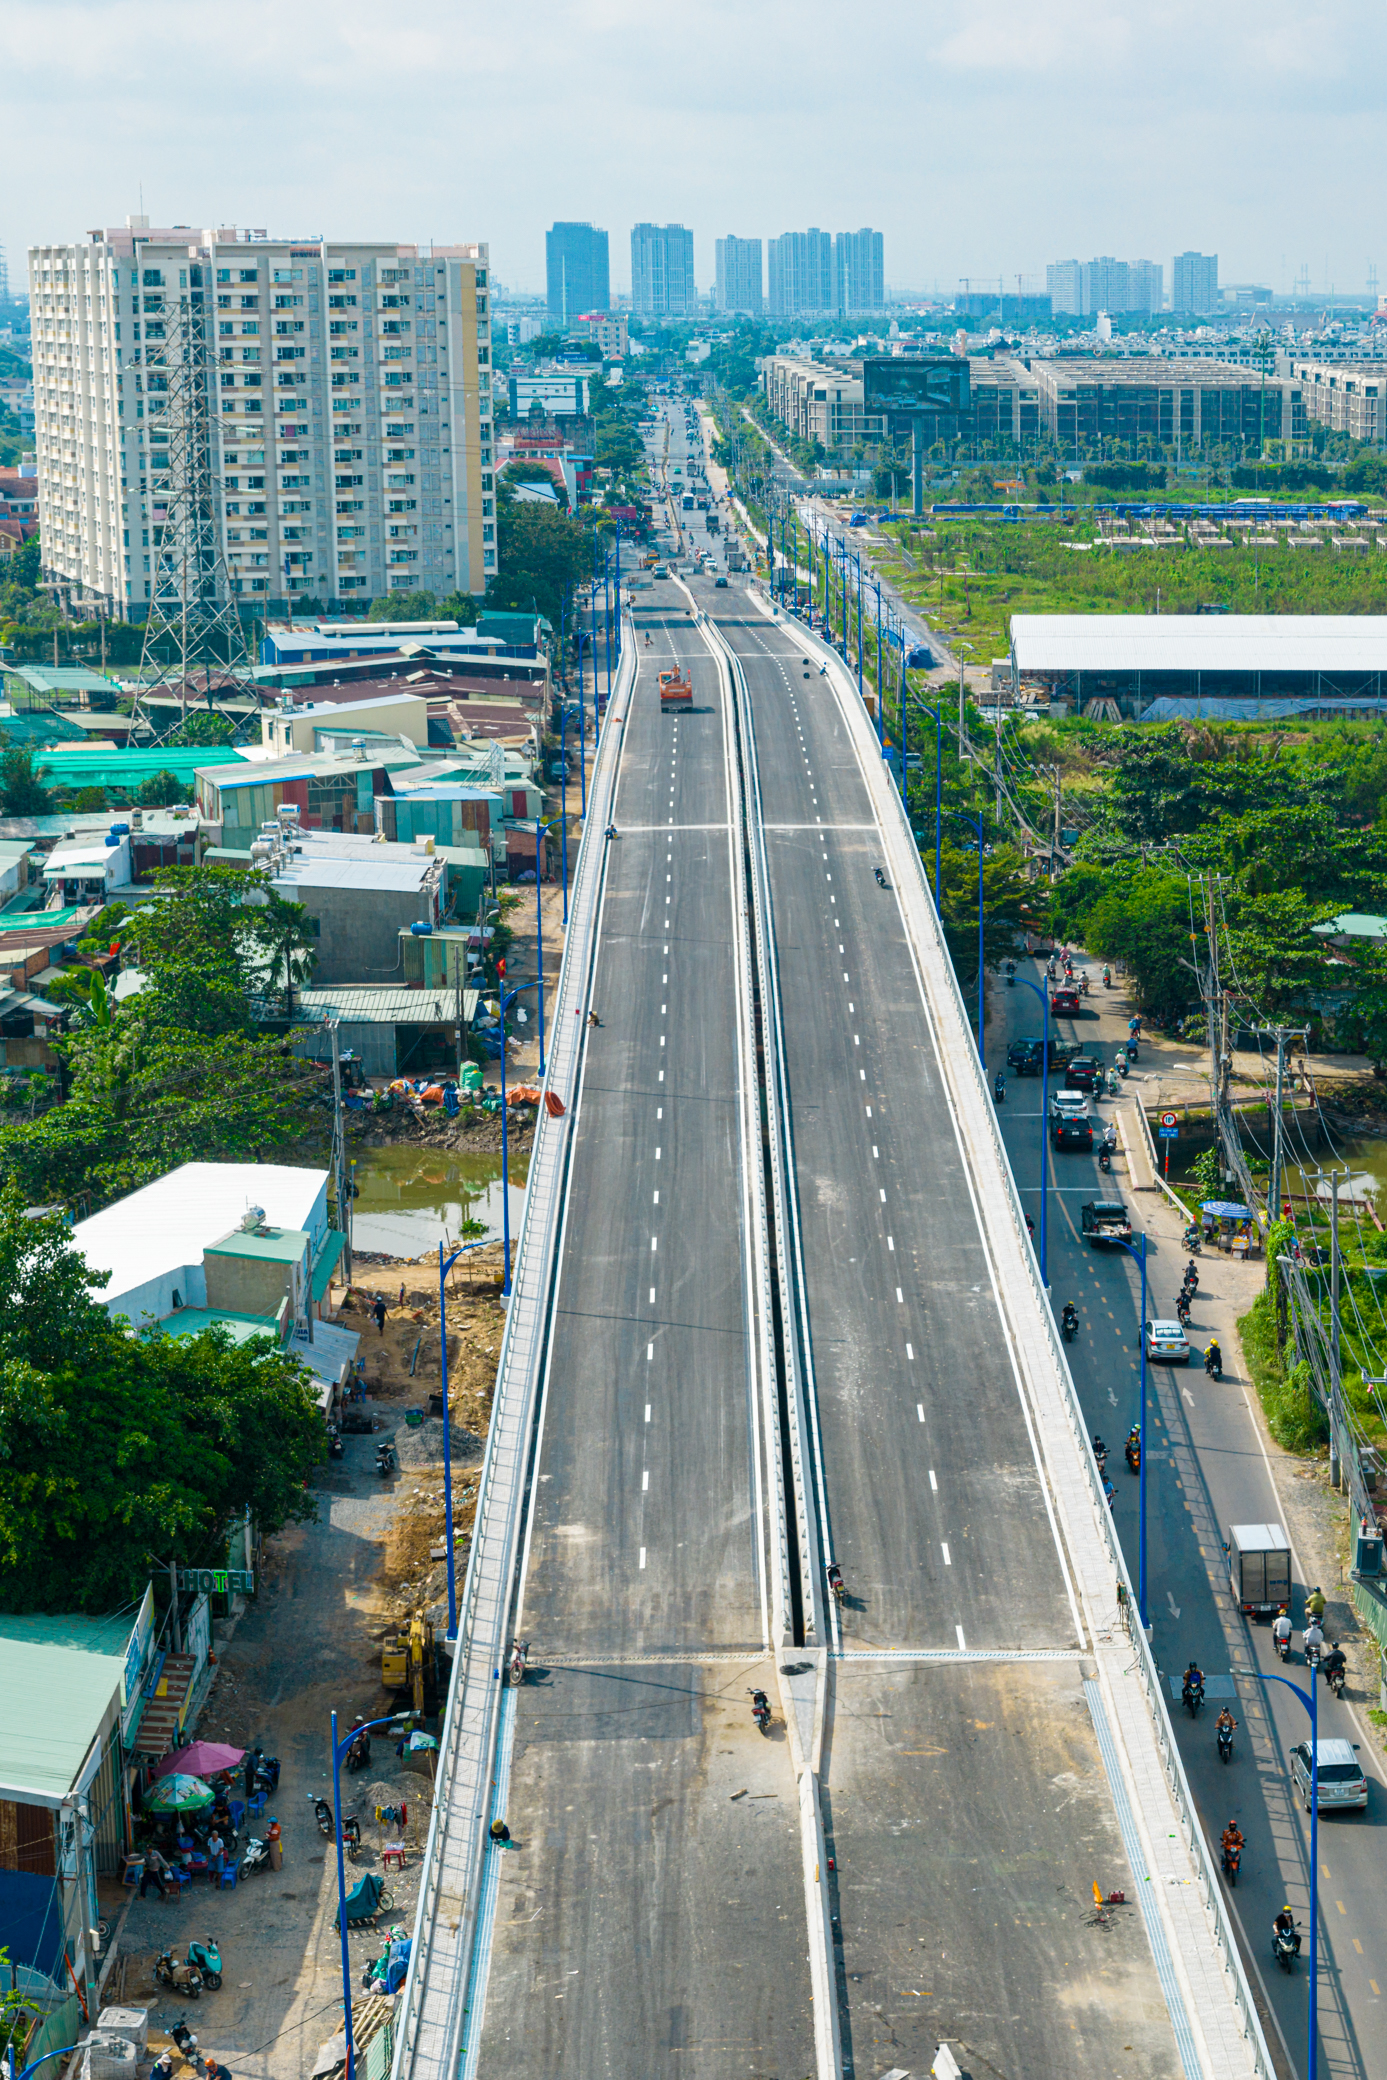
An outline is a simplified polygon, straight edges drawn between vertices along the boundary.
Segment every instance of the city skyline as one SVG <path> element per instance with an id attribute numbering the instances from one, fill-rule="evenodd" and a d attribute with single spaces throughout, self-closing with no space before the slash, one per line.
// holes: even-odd
<path id="1" fill-rule="evenodd" d="M 697 284 L 714 283 L 714 242 L 731 224 L 764 239 L 800 223 L 870 224 L 884 232 L 892 286 L 950 285 L 982 266 L 1010 281 L 1074 254 L 1150 254 L 1166 265 L 1186 245 L 1219 253 L 1222 275 L 1290 290 L 1304 266 L 1313 292 L 1363 293 L 1374 254 L 1364 221 L 1341 207 L 1338 169 L 1370 151 L 1380 128 L 1387 23 L 1362 0 L 1344 0 L 1331 35 L 1311 39 L 1290 0 L 1207 11 L 1173 0 L 1154 39 L 1119 13 L 1095 21 L 1072 0 L 986 0 L 966 17 L 933 1 L 877 0 L 862 35 L 846 39 L 824 0 L 805 0 L 788 42 L 769 0 L 700 9 L 653 18 L 622 0 L 601 11 L 556 0 L 538 48 L 523 21 L 487 18 L 461 67 L 455 6 L 424 0 L 401 25 L 356 0 L 301 0 L 293 19 L 303 65 L 265 67 L 277 18 L 262 0 L 237 0 L 220 16 L 172 9 L 167 0 L 71 0 L 61 38 L 41 0 L 12 0 L 0 25 L 0 102 L 16 163 L 44 167 L 43 179 L 9 183 L 0 200 L 0 235 L 17 281 L 26 247 L 134 213 L 266 225 L 283 234 L 443 236 L 460 217 L 486 234 L 502 282 L 532 294 L 545 289 L 544 232 L 556 217 L 608 226 L 615 244 L 612 290 L 627 291 L 625 240 L 632 223 L 680 221 L 694 229 Z M 448 136 L 447 152 L 341 144 L 380 136 L 380 108 L 394 96 L 409 110 L 411 136 Z M 882 136 L 919 140 L 898 153 L 833 144 L 856 101 Z M 1209 180 L 1213 137 L 1237 181 Z M 747 55 L 729 73 L 718 39 L 724 30 Z M 525 123 L 517 134 L 510 83 L 523 80 Z M 805 140 L 824 136 L 821 173 Z M 893 157 L 913 175 L 892 179 Z"/>

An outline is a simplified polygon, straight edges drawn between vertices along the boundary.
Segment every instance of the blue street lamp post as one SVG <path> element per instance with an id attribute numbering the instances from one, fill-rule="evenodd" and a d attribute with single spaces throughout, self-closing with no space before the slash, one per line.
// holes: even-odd
<path id="1" fill-rule="evenodd" d="M 1042 986 L 1019 976 L 1015 978 L 1040 998 L 1043 1010 L 1042 1095 L 1040 1143 L 1041 1165 L 1039 1231 L 1039 1263 L 1043 1287 L 1048 1287 L 1047 1262 L 1047 1210 L 1049 1177 L 1048 1126 L 1048 1062 L 1050 1038 L 1050 1012 L 1048 991 Z M 1144 1481 L 1145 1471 L 1143 1463 L 1142 1476 Z"/>
<path id="2" fill-rule="evenodd" d="M 506 1090 L 506 1045 L 504 1021 L 507 1008 L 522 991 L 524 986 L 519 986 L 500 996 L 499 1006 L 501 1089 L 502 1168 L 503 1252 L 503 1277 L 502 1298 L 508 1298 L 511 1292 L 508 1159 L 508 1136 Z"/>
<path id="3" fill-rule="evenodd" d="M 79 2046 L 71 2046 L 45 2053 L 25 2067 L 18 2075 L 18 2080 L 30 2080 L 30 2076 L 43 2064 L 50 2061 L 70 2056 L 83 2048 Z M 13 2073 L 14 2051 L 12 2045 L 5 2069 L 7 2073 Z"/>
<path id="4" fill-rule="evenodd" d="M 1318 1790 L 1317 1681 L 1318 1665 L 1311 1663 L 1310 1688 L 1308 1693 L 1290 1679 L 1251 1668 L 1234 1669 L 1233 1674 L 1246 1676 L 1264 1683 L 1275 1682 L 1283 1684 L 1299 1698 L 1309 1714 L 1311 1725 L 1310 1817 L 1310 1893 L 1309 1916 L 1310 1929 L 1306 2080 L 1317 2080 L 1317 1958 L 1318 1936 L 1318 1880 L 1319 1870 L 1317 1852 Z"/>
<path id="5" fill-rule="evenodd" d="M 876 593 L 876 639 L 877 659 L 876 682 L 876 699 L 879 745 L 882 757 L 885 758 L 884 735 L 884 699 L 882 641 L 882 605 L 880 579 L 874 580 Z M 901 794 L 904 800 L 904 786 Z"/>
<path id="6" fill-rule="evenodd" d="M 331 1713 L 331 1728 L 333 1779 L 333 1796 L 338 1886 L 338 1908 L 344 2000 L 345 2072 L 346 2080 L 354 2080 L 354 2048 L 352 2030 L 351 1975 L 349 1951 L 341 1813 L 340 1762 L 359 1734 L 397 1723 L 400 1715 L 395 1714 L 355 1727 L 339 1741 L 337 1711 Z"/>
<path id="7" fill-rule="evenodd" d="M 1140 1251 L 1132 1244 L 1119 1241 L 1119 1245 L 1137 1260 L 1141 1271 L 1139 1401 L 1140 1464 L 1139 1469 L 1138 1596 L 1139 1617 L 1144 1627 L 1147 1622 L 1147 1374 L 1146 1335 L 1147 1301 L 1147 1236 L 1142 1233 Z"/>
<path id="8" fill-rule="evenodd" d="M 978 989 L 978 1048 L 980 1065 L 985 1071 L 984 1012 L 985 1008 L 984 934 L 983 840 L 984 824 L 983 817 L 959 810 L 947 813 L 967 822 L 976 833 L 978 853 L 978 952 L 979 966 Z"/>
<path id="9" fill-rule="evenodd" d="M 566 699 L 561 699 L 561 810 L 560 817 L 561 841 L 562 907 L 562 920 L 565 931 L 568 922 L 567 814 L 566 809 L 566 791 L 567 779 L 566 756 Z"/>
<path id="10" fill-rule="evenodd" d="M 536 825 L 537 848 L 536 853 L 537 947 L 538 1029 L 538 1074 L 542 1080 L 545 1072 L 544 1045 L 544 1000 L 542 922 L 542 861 L 541 844 L 557 817 Z"/>
<path id="11" fill-rule="evenodd" d="M 942 708 L 931 706 L 915 696 L 915 705 L 933 720 L 936 728 L 935 874 L 934 879 L 934 893 L 937 914 L 942 917 L 941 873 L 942 779 Z M 902 662 L 903 712 L 905 689 L 905 666 Z M 904 659 L 904 629 L 902 633 Z"/>
<path id="12" fill-rule="evenodd" d="M 585 642 L 591 647 L 592 634 L 578 631 L 575 638 L 578 649 L 578 694 L 580 741 L 580 813 L 585 820 L 586 814 L 586 761 L 585 738 L 585 687 L 583 663 L 583 646 Z"/>

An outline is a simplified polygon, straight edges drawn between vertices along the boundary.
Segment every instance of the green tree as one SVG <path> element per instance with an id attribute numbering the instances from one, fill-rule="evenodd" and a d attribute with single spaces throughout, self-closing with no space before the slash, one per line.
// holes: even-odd
<path id="1" fill-rule="evenodd" d="M 367 619 L 376 622 L 419 621 L 437 618 L 435 597 L 431 592 L 398 590 L 385 593 L 372 601 Z"/>
<path id="2" fill-rule="evenodd" d="M 180 782 L 175 774 L 165 769 L 154 774 L 144 781 L 138 790 L 136 798 L 141 807 L 164 807 L 191 802 L 194 797 L 194 789 Z"/>
<path id="3" fill-rule="evenodd" d="M 500 571 L 488 590 L 488 605 L 499 609 L 536 610 L 558 626 L 564 599 L 591 566 L 591 547 L 588 535 L 579 521 L 546 505 L 519 502 L 502 494 L 497 498 Z"/>
<path id="4" fill-rule="evenodd" d="M 324 1452 L 323 1426 L 301 1361 L 266 1337 L 237 1347 L 223 1329 L 192 1338 L 136 1337 L 109 1319 L 93 1293 L 104 1280 L 90 1273 L 61 1220 L 27 1220 L 19 1192 L 0 1194 L 0 1257 L 9 1304 L 0 1327 L 0 1609 L 105 1611 L 135 1599 L 154 1564 L 218 1559 L 230 1528 L 248 1509 L 267 1535 L 315 1513 L 305 1480 Z"/>
<path id="5" fill-rule="evenodd" d="M 167 745 L 196 748 L 203 746 L 214 747 L 231 745 L 237 730 L 232 718 L 222 713 L 201 708 L 189 714 L 184 722 L 166 739 Z"/>
<path id="6" fill-rule="evenodd" d="M 251 933 L 265 960 L 265 979 L 271 992 L 283 991 L 286 1016 L 293 1017 L 293 989 L 308 981 L 316 960 L 316 946 L 309 914 L 303 905 L 289 902 L 271 890 L 264 905 L 254 910 Z"/>
<path id="7" fill-rule="evenodd" d="M 35 754 L 28 747 L 16 747 L 4 751 L 0 758 L 0 813 L 14 817 L 31 817 L 53 813 L 56 806 L 52 794 L 43 783 L 43 771 L 35 767 Z"/>
<path id="8" fill-rule="evenodd" d="M 1104 887 L 1082 916 L 1082 935 L 1091 953 L 1103 960 L 1122 960 L 1135 980 L 1139 1009 L 1154 1018 L 1173 1020 L 1197 992 L 1198 984 L 1189 964 L 1192 952 L 1189 889 L 1186 880 L 1156 866 L 1134 869 L 1123 867 L 1108 870 Z"/>
<path id="9" fill-rule="evenodd" d="M 479 603 L 472 594 L 456 591 L 437 601 L 437 618 L 454 620 L 462 627 L 476 625 L 479 612 Z"/>

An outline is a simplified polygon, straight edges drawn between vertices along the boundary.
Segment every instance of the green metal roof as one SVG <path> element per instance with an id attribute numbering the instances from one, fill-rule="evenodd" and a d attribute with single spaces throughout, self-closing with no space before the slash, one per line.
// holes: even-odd
<path id="1" fill-rule="evenodd" d="M 301 1261 L 311 1243 L 308 1232 L 276 1228 L 253 1231 L 238 1230 L 219 1241 L 206 1246 L 206 1254 L 232 1255 L 257 1260 L 269 1260 L 294 1263 Z"/>
<path id="2" fill-rule="evenodd" d="M 330 1229 L 313 1268 L 311 1284 L 311 1296 L 314 1303 L 319 1302 L 325 1295 L 331 1282 L 332 1276 L 345 1248 L 345 1236 L 341 1232 Z"/>
<path id="3" fill-rule="evenodd" d="M 85 743 L 89 740 L 86 732 L 52 710 L 42 709 L 0 718 L 0 733 L 11 747 L 38 749 L 51 744 L 70 743 Z"/>
<path id="4" fill-rule="evenodd" d="M 246 1344 L 258 1336 L 269 1336 L 275 1340 L 279 1339 L 276 1320 L 227 1310 L 184 1308 L 161 1320 L 158 1325 L 161 1331 L 173 1337 L 194 1337 L 213 1326 L 223 1326 L 229 1331 L 233 1344 Z"/>
<path id="5" fill-rule="evenodd" d="M 209 746 L 128 749 L 109 744 L 89 744 L 43 749 L 37 761 L 49 786 L 68 788 L 98 786 L 110 789 L 135 789 L 160 772 L 169 771 L 183 786 L 191 786 L 199 769 L 209 764 Z M 219 748 L 216 755 L 240 763 L 240 754 L 230 747 Z"/>
<path id="6" fill-rule="evenodd" d="M 1325 923 L 1314 926 L 1312 930 L 1319 935 L 1375 939 L 1387 939 L 1387 917 L 1351 912 L 1344 913 Z"/>
<path id="7" fill-rule="evenodd" d="M 128 1647 L 137 1619 L 129 1612 L 112 1617 L 32 1614 L 0 1616 L 0 1796 L 23 1803 L 27 1792 L 53 1802 L 68 1794 L 114 1700 L 119 1704 Z"/>

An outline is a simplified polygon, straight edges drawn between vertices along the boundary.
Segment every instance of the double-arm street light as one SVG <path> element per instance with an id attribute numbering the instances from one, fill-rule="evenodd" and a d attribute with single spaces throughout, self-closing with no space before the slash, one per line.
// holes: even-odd
<path id="1" fill-rule="evenodd" d="M 1317 1824 L 1318 1816 L 1317 1663 L 1311 1663 L 1309 1693 L 1288 1678 L 1250 1668 L 1235 1668 L 1232 1673 L 1265 1683 L 1278 1682 L 1290 1689 L 1306 1708 L 1311 1722 L 1310 1806 L 1310 1888 L 1309 1921 L 1310 1926 L 1306 2080 L 1317 2080 L 1317 1985 L 1318 1895 Z"/>
<path id="2" fill-rule="evenodd" d="M 338 1739 L 338 1713 L 333 1709 L 330 1720 L 332 1752 L 334 1825 L 338 1884 L 338 1907 L 344 2004 L 345 2080 L 354 2080 L 354 2048 L 352 2028 L 352 2002 L 340 1788 L 340 1762 L 360 1734 L 398 1723 L 402 1715 L 397 1713 L 352 1728 L 346 1736 Z"/>
<path id="3" fill-rule="evenodd" d="M 1114 1238 L 1140 1265 L 1141 1292 L 1139 1328 L 1140 1350 L 1139 1385 L 1139 1449 L 1138 1607 L 1141 1624 L 1147 1624 L 1147 1362 L 1147 1235 L 1142 1233 L 1139 1249 L 1133 1244 Z"/>
<path id="4" fill-rule="evenodd" d="M 984 1013 L 985 1009 L 984 927 L 983 847 L 984 819 L 962 810 L 954 810 L 946 813 L 968 823 L 976 833 L 978 860 L 978 1047 L 980 1066 L 985 1070 Z"/>
<path id="5" fill-rule="evenodd" d="M 1048 1286 L 1047 1259 L 1047 1214 L 1049 1167 L 1048 1128 L 1048 1065 L 1050 1038 L 1050 1005 L 1048 989 L 1017 975 L 1014 979 L 1037 995 L 1041 1002 L 1043 1011 L 1043 1046 L 1041 1072 L 1040 1157 L 1039 1264 L 1043 1288 Z"/>
<path id="6" fill-rule="evenodd" d="M 906 786 L 906 749 L 908 733 L 905 722 L 908 698 L 914 698 L 916 706 L 933 720 L 936 730 L 935 867 L 934 894 L 937 915 L 942 918 L 941 858 L 942 796 L 942 706 L 932 706 L 918 697 L 909 695 L 905 677 L 904 650 L 903 646 L 901 686 L 902 730 L 902 800 L 908 805 Z"/>

